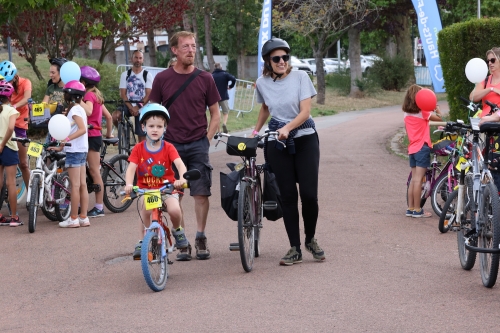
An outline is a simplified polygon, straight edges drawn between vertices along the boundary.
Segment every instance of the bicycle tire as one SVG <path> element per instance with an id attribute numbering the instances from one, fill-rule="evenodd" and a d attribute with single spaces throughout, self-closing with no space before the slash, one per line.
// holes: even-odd
<path id="1" fill-rule="evenodd" d="M 451 227 L 451 225 L 455 223 L 457 215 L 462 213 L 461 212 L 457 212 L 458 190 L 454 190 L 448 197 L 446 202 L 443 207 L 438 224 L 438 228 L 441 233 L 445 233 L 449 231 Z"/>
<path id="2" fill-rule="evenodd" d="M 137 141 L 135 136 L 134 129 L 131 125 L 130 122 L 128 126 L 127 125 L 128 131 L 128 148 L 127 155 L 130 155 L 132 149 L 137 143 Z"/>
<path id="3" fill-rule="evenodd" d="M 37 216 L 38 204 L 40 185 L 40 177 L 38 176 L 34 176 L 30 185 L 31 196 L 30 197 L 29 218 L 28 225 L 29 233 L 34 233 L 36 229 L 36 220 Z"/>
<path id="4" fill-rule="evenodd" d="M 168 251 L 166 257 L 162 259 L 161 256 L 161 244 L 158 243 L 158 228 L 153 230 L 148 230 L 143 240 L 141 247 L 141 264 L 144 277 L 149 287 L 156 292 L 160 291 L 164 289 L 168 278 Z"/>
<path id="5" fill-rule="evenodd" d="M 422 190 L 421 195 L 420 208 L 424 208 L 422 207 L 425 205 L 427 198 L 423 197 L 424 196 L 423 187 L 425 186 L 425 182 L 422 182 Z M 410 171 L 409 181 L 408 179 L 407 188 L 407 205 L 409 208 L 408 195 L 408 191 L 412 176 Z"/>
<path id="6" fill-rule="evenodd" d="M 253 224 L 252 207 L 252 195 L 251 188 L 246 181 L 241 181 L 238 202 L 238 237 L 241 261 L 243 267 L 246 272 L 252 271 L 255 254 L 254 245 L 255 247 L 255 228 Z"/>
<path id="7" fill-rule="evenodd" d="M 465 270 L 471 270 L 474 266 L 476 261 L 477 253 L 469 251 L 465 248 L 465 234 L 466 234 L 475 227 L 475 216 L 474 212 L 475 210 L 476 204 L 473 198 L 473 185 L 472 176 L 465 176 L 466 192 L 468 197 L 468 201 L 465 207 L 464 215 L 462 219 L 460 228 L 457 232 L 457 236 L 458 252 L 461 266 Z"/>
<path id="8" fill-rule="evenodd" d="M 255 241 L 254 248 L 255 256 L 256 258 L 260 256 L 260 237 L 261 233 L 260 233 L 262 225 L 261 223 L 262 221 L 262 192 L 260 174 L 257 178 L 256 185 L 256 204 L 257 212 L 255 226 Z"/>
<path id="9" fill-rule="evenodd" d="M 61 187 L 56 184 L 54 194 L 54 199 L 57 200 L 64 198 L 64 202 L 60 204 L 55 204 L 55 211 L 58 221 L 62 222 L 66 220 L 70 217 L 71 211 L 71 202 L 70 187 L 71 185 L 68 172 L 64 170 L 64 172 L 60 174 L 57 178 L 58 183 L 64 186 Z"/>
<path id="10" fill-rule="evenodd" d="M 450 193 L 448 187 L 448 174 L 444 174 L 439 177 L 434 186 L 431 193 L 431 205 L 436 215 L 440 216 L 444 205 L 447 200 Z M 455 177 L 451 176 L 450 178 L 451 184 L 451 190 L 452 192 L 457 182 Z"/>
<path id="11" fill-rule="evenodd" d="M 121 122 L 119 122 L 118 127 L 118 139 L 119 137 L 118 146 L 118 153 L 121 154 L 128 154 L 129 152 L 127 145 L 128 140 L 127 139 L 125 136 L 126 135 L 123 127 L 123 123 Z"/>
<path id="12" fill-rule="evenodd" d="M 120 196 L 120 192 L 124 190 L 125 185 L 125 174 L 129 163 L 128 160 L 128 155 L 121 154 L 113 156 L 106 164 L 102 164 L 104 170 L 102 174 L 103 184 L 103 192 L 104 190 L 103 198 L 104 204 L 111 212 L 120 213 L 124 211 L 130 207 L 133 201 L 129 200 L 122 202 L 123 198 Z M 135 175 L 133 184 L 138 183 Z"/>
<path id="13" fill-rule="evenodd" d="M 493 249 L 498 249 L 500 241 L 500 228 L 499 201 L 498 190 L 494 184 L 490 182 L 484 187 L 482 205 L 479 216 L 484 217 L 486 212 L 488 217 L 484 224 L 478 237 L 478 247 Z M 479 253 L 480 265 L 480 269 L 482 281 L 485 287 L 490 288 L 495 285 L 498 273 L 499 261 L 499 254 L 483 253 Z"/>

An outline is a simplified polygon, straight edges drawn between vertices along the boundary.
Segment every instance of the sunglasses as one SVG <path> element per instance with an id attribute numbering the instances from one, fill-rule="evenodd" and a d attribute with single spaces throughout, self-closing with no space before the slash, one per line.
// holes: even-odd
<path id="1" fill-rule="evenodd" d="M 486 63 L 488 64 L 490 61 L 493 65 L 496 61 L 496 58 L 490 58 L 492 59 L 487 59 Z"/>
<path id="2" fill-rule="evenodd" d="M 290 58 L 290 56 L 286 54 L 285 55 L 279 56 L 275 56 L 271 57 L 271 60 L 275 63 L 279 63 L 281 58 L 284 62 L 288 62 Z"/>

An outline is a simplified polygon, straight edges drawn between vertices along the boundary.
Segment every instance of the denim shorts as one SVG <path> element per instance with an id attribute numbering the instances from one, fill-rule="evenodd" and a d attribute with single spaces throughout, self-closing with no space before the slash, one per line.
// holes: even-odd
<path id="1" fill-rule="evenodd" d="M 3 150 L 0 154 L 0 165 L 7 167 L 7 166 L 18 165 L 20 162 L 18 154 L 18 151 L 13 150 L 5 146 Z"/>
<path id="2" fill-rule="evenodd" d="M 418 152 L 414 154 L 410 154 L 409 157 L 410 168 L 419 167 L 426 168 L 430 167 L 430 154 L 431 150 L 429 146 L 425 143 L 424 143 L 423 147 Z"/>
<path id="3" fill-rule="evenodd" d="M 71 167 L 79 167 L 84 166 L 86 165 L 87 153 L 85 152 L 67 152 L 66 155 L 65 166 L 66 168 Z"/>

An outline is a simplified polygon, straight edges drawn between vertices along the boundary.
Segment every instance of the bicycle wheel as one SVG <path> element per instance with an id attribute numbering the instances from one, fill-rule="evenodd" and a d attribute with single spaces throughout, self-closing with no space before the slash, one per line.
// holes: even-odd
<path id="1" fill-rule="evenodd" d="M 434 186 L 432 190 L 431 197 L 431 204 L 434 211 L 438 216 L 441 215 L 442 210 L 444 205 L 448 198 L 451 192 L 449 191 L 448 184 L 448 176 L 449 175 L 445 174 L 439 177 Z M 452 176 L 450 177 L 451 187 L 452 192 L 457 183 L 456 178 Z"/>
<path id="2" fill-rule="evenodd" d="M 254 247 L 255 245 L 255 228 L 253 224 L 254 219 L 252 209 L 252 190 L 246 181 L 240 181 L 240 187 L 238 203 L 238 235 L 240 254 L 242 265 L 246 272 L 250 272 L 252 269 L 255 253 Z"/>
<path id="3" fill-rule="evenodd" d="M 30 190 L 31 194 L 30 196 L 29 219 L 28 228 L 30 233 L 34 233 L 36 228 L 36 223 L 38 204 L 39 199 L 40 181 L 40 177 L 38 176 L 34 176 L 30 185 Z"/>
<path id="4" fill-rule="evenodd" d="M 438 228 L 441 233 L 445 233 L 450 230 L 451 226 L 455 224 L 457 219 L 457 215 L 463 213 L 456 211 L 458 199 L 458 190 L 454 190 L 449 196 L 443 207 L 442 212 L 439 219 Z"/>
<path id="5" fill-rule="evenodd" d="M 148 230 L 143 240 L 141 248 L 141 264 L 144 277 L 149 287 L 154 291 L 158 292 L 164 289 L 168 278 L 168 251 L 166 257 L 162 259 L 162 246 L 159 242 L 158 229 Z"/>
<path id="6" fill-rule="evenodd" d="M 425 175 L 422 179 L 422 190 L 421 195 L 420 208 L 422 208 L 424 206 L 427 199 L 425 196 L 424 189 L 426 181 Z M 409 206 L 408 201 L 408 191 L 410 183 L 412 178 L 412 175 L 411 172 L 407 183 L 407 206 Z"/>
<path id="7" fill-rule="evenodd" d="M 259 257 L 260 255 L 260 233 L 262 226 L 262 192 L 260 176 L 257 177 L 255 196 L 256 196 L 255 203 L 256 201 L 256 210 L 257 212 L 255 224 L 255 243 L 254 247 L 255 257 Z"/>
<path id="8" fill-rule="evenodd" d="M 58 176 L 56 180 L 57 182 L 54 193 L 54 199 L 59 202 L 54 205 L 57 219 L 61 222 L 66 220 L 70 217 L 71 211 L 71 207 L 70 182 L 69 175 L 67 171 L 65 171 Z"/>
<path id="9" fill-rule="evenodd" d="M 466 192 L 468 200 L 464 210 L 464 214 L 461 220 L 461 224 L 460 228 L 457 233 L 458 252 L 461 266 L 465 270 L 470 270 L 474 267 L 476 259 L 477 253 L 468 251 L 465 247 L 465 235 L 471 230 L 475 227 L 475 215 L 474 213 L 476 205 L 473 198 L 473 185 L 472 176 L 466 176 L 465 179 L 466 188 Z M 472 245 L 477 246 L 477 243 Z"/>
<path id="10" fill-rule="evenodd" d="M 102 175 L 104 191 L 103 197 L 106 208 L 115 213 L 119 213 L 125 211 L 132 203 L 131 199 L 122 203 L 122 198 L 119 193 L 124 190 L 125 184 L 125 176 L 128 165 L 128 155 L 121 154 L 113 156 L 106 164 L 102 164 L 104 170 Z M 135 175 L 133 184 L 136 185 L 136 177 Z"/>
<path id="11" fill-rule="evenodd" d="M 481 230 L 478 236 L 478 247 L 493 249 L 498 249 L 500 240 L 500 227 L 499 204 L 499 199 L 498 192 L 495 185 L 493 183 L 489 183 L 485 186 L 483 194 L 482 207 L 480 207 L 479 218 L 482 225 Z M 480 269 L 483 285 L 489 288 L 493 287 L 496 282 L 498 273 L 499 259 L 499 254 L 483 253 L 479 253 L 480 265 Z"/>
<path id="12" fill-rule="evenodd" d="M 130 122 L 128 126 L 127 125 L 128 131 L 128 148 L 127 155 L 129 155 L 133 147 L 136 145 L 137 141 L 135 136 L 134 129 L 131 125 Z"/>
<path id="13" fill-rule="evenodd" d="M 119 137 L 118 146 L 118 153 L 121 154 L 127 154 L 129 153 L 128 146 L 128 140 L 126 136 L 127 131 L 126 133 L 124 126 L 122 122 L 119 122 L 118 127 L 118 139 Z"/>

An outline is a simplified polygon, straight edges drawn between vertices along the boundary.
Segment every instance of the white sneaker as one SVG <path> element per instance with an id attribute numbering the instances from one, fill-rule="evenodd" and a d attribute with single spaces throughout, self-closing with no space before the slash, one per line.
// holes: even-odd
<path id="1" fill-rule="evenodd" d="M 84 219 L 83 219 L 79 217 L 78 216 L 79 223 L 81 227 L 85 227 L 90 226 L 90 222 L 88 217 L 87 217 Z"/>
<path id="2" fill-rule="evenodd" d="M 76 228 L 80 227 L 80 223 L 78 218 L 73 220 L 70 216 L 68 219 L 64 221 L 59 223 L 59 226 L 63 228 Z"/>

